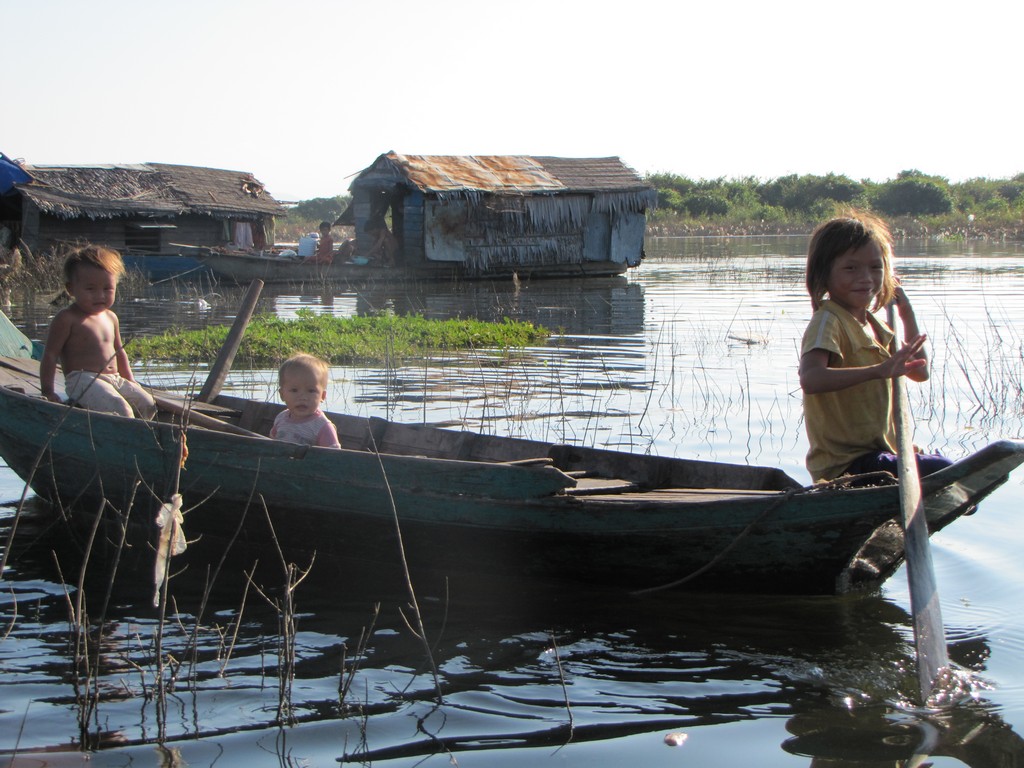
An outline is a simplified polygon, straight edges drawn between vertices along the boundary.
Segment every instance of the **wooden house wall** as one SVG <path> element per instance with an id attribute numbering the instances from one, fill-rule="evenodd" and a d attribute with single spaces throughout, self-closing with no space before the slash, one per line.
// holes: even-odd
<path id="1" fill-rule="evenodd" d="M 170 244 L 175 243 L 215 247 L 223 245 L 230 240 L 230 233 L 226 230 L 225 221 L 207 216 L 195 214 L 191 214 L 178 217 L 174 220 L 175 229 L 161 230 L 165 250 L 176 251 Z"/>
<path id="2" fill-rule="evenodd" d="M 356 234 L 356 253 L 367 253 L 374 241 L 373 235 L 366 231 L 366 225 L 370 216 L 370 204 L 368 194 L 357 192 L 353 194 L 353 218 Z"/>
<path id="3" fill-rule="evenodd" d="M 642 213 L 630 213 L 617 213 L 612 230 L 609 254 L 612 261 L 633 266 L 640 264 L 643 254 L 644 237 L 646 230 L 646 216 Z"/>
<path id="4" fill-rule="evenodd" d="M 38 250 L 40 219 L 41 213 L 38 207 L 26 199 L 24 199 L 22 205 L 22 215 L 20 231 L 20 237 L 25 244 L 33 251 Z"/>
<path id="5" fill-rule="evenodd" d="M 611 252 L 612 228 L 610 217 L 607 213 L 593 213 L 587 219 L 584 230 L 584 242 L 583 247 L 584 259 L 588 261 L 607 261 Z"/>
<path id="6" fill-rule="evenodd" d="M 101 219 L 93 220 L 85 218 L 66 219 L 39 212 L 37 208 L 35 226 L 30 225 L 28 210 L 23 220 L 23 238 L 35 252 L 39 252 L 62 245 L 79 245 L 89 243 L 101 244 L 123 251 L 125 247 L 125 227 L 123 219 Z"/>
<path id="7" fill-rule="evenodd" d="M 525 199 L 519 196 L 483 195 L 472 196 L 427 194 L 398 181 L 390 174 L 367 174 L 353 189 L 353 219 L 356 229 L 357 251 L 365 254 L 375 239 L 366 229 L 374 200 L 385 192 L 391 195 L 392 230 L 401 245 L 397 261 L 408 264 L 424 261 L 464 264 L 469 272 L 483 273 L 498 267 L 535 266 L 609 261 L 632 266 L 641 262 L 646 215 L 595 205 L 593 195 L 578 192 Z"/>
<path id="8" fill-rule="evenodd" d="M 579 263 L 585 261 L 611 261 L 612 224 L 610 215 L 602 212 L 594 213 L 581 220 L 571 216 L 567 207 L 564 215 L 555 215 L 536 220 L 525 209 L 517 199 L 491 199 L 485 204 L 458 198 L 428 199 L 424 206 L 424 248 L 426 259 L 433 261 L 463 262 L 472 269 L 485 270 L 499 265 L 514 266 Z M 557 210 L 559 202 L 555 201 L 550 209 Z M 574 209 L 581 207 L 577 200 Z"/>
<path id="9" fill-rule="evenodd" d="M 159 252 L 176 253 L 180 251 L 177 244 L 212 247 L 224 245 L 231 239 L 225 221 L 198 214 L 189 214 L 170 219 L 151 220 L 141 217 L 121 217 L 92 219 L 84 217 L 66 219 L 43 213 L 31 201 L 24 199 L 22 222 L 22 237 L 33 251 L 40 252 L 61 244 L 95 243 L 109 246 L 123 252 L 139 250 L 131 246 L 131 223 L 173 223 L 173 227 L 137 231 L 147 231 Z"/>
<path id="10" fill-rule="evenodd" d="M 424 202 L 425 198 L 422 192 L 418 190 L 412 190 L 403 199 L 401 204 L 402 216 L 401 236 L 400 240 L 405 259 L 409 262 L 422 262 L 426 257 L 424 248 L 425 224 L 425 209 Z"/>

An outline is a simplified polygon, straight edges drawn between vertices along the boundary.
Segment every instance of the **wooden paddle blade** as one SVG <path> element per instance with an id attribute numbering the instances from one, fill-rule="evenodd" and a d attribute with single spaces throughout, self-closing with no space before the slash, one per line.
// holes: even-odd
<path id="1" fill-rule="evenodd" d="M 938 593 L 931 554 L 928 528 L 921 493 L 920 479 L 913 443 L 913 436 L 908 395 L 904 376 L 893 378 L 894 417 L 896 426 L 898 469 L 902 518 L 905 540 L 904 546 L 914 630 L 919 686 L 922 704 L 927 701 L 942 670 L 949 665 Z M 899 337 L 893 305 L 889 304 L 888 321 L 895 334 L 894 344 L 899 347 Z"/>

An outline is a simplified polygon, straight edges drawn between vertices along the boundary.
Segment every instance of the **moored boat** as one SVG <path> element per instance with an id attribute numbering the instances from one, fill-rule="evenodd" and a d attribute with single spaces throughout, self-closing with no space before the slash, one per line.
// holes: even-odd
<path id="1" fill-rule="evenodd" d="M 139 271 L 148 279 L 154 281 L 161 281 L 173 279 L 178 279 L 194 281 L 204 277 L 209 278 L 213 274 L 209 267 L 200 261 L 195 256 L 178 253 L 150 253 L 124 252 L 122 256 L 126 269 Z"/>
<path id="2" fill-rule="evenodd" d="M 35 361 L 0 357 L 0 457 L 42 497 L 88 516 L 103 499 L 109 512 L 124 515 L 132 508 L 157 506 L 179 490 L 185 498 L 187 534 L 245 532 L 250 540 L 269 539 L 268 519 L 282 544 L 315 549 L 335 559 L 384 564 L 397 562 L 396 519 L 410 567 L 461 577 L 542 578 L 637 591 L 669 588 L 788 593 L 834 593 L 882 583 L 902 562 L 898 488 L 891 477 L 860 476 L 843 483 L 804 487 L 779 469 L 641 455 L 331 413 L 344 447 L 342 451 L 295 445 L 265 438 L 279 405 L 220 395 L 210 405 L 176 400 L 158 422 L 120 418 L 49 402 L 39 396 Z M 1024 441 L 999 441 L 923 480 L 922 488 L 930 529 L 936 531 L 973 509 L 1024 460 Z"/>
<path id="3" fill-rule="evenodd" d="M 340 283 L 353 284 L 376 283 L 384 284 L 405 281 L 469 279 L 509 279 L 514 275 L 520 279 L 606 276 L 623 274 L 626 264 L 611 261 L 544 265 L 495 267 L 484 274 L 471 274 L 458 264 L 450 262 L 425 262 L 386 265 L 365 259 L 345 260 L 338 258 L 329 264 L 316 263 L 293 257 L 270 254 L 207 250 L 197 250 L 197 259 L 216 276 L 223 280 L 243 285 L 258 279 L 268 284 L 289 283 Z"/>

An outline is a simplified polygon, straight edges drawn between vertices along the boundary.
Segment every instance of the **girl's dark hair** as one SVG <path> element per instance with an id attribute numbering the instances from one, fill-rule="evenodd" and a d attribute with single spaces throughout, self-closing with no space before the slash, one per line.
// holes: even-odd
<path id="1" fill-rule="evenodd" d="M 889 228 L 881 218 L 869 213 L 853 211 L 847 215 L 835 218 L 818 226 L 812 234 L 808 249 L 806 276 L 806 286 L 811 299 L 813 309 L 817 310 L 827 293 L 828 279 L 833 265 L 837 258 L 870 243 L 877 245 L 882 255 L 884 270 L 884 280 L 871 311 L 876 311 L 890 302 L 895 294 L 896 282 L 892 265 L 892 254 L 893 240 Z"/>

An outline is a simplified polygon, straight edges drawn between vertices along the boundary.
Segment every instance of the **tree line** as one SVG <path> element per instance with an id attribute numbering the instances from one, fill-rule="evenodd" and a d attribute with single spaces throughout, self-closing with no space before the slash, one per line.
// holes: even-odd
<path id="1" fill-rule="evenodd" d="M 697 220 L 759 221 L 769 223 L 798 223 L 823 219 L 833 215 L 837 207 L 852 207 L 872 210 L 886 217 L 973 217 L 997 224 L 1002 223 L 1019 226 L 1024 215 L 1024 172 L 1009 179 L 978 178 L 956 183 L 915 170 L 905 170 L 894 179 L 885 182 L 857 181 L 843 175 L 790 175 L 765 181 L 755 178 L 696 180 L 672 173 L 648 174 L 646 180 L 658 191 L 658 208 L 652 219 L 679 217 Z"/>

